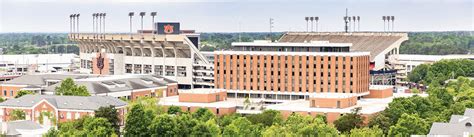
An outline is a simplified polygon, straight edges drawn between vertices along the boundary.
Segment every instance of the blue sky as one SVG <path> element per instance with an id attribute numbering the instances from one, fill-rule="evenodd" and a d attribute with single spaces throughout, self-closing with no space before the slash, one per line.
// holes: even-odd
<path id="1" fill-rule="evenodd" d="M 128 11 L 145 12 L 158 11 L 158 16 L 154 21 L 180 21 L 182 29 L 194 29 L 199 32 L 258 32 L 269 31 L 269 18 L 275 18 L 274 31 L 304 31 L 306 27 L 305 16 L 320 16 L 320 31 L 342 31 L 343 27 L 342 17 L 345 13 L 345 8 L 349 8 L 349 14 L 361 17 L 361 30 L 370 31 L 383 31 L 383 22 L 380 16 L 389 15 L 396 16 L 395 31 L 439 31 L 474 30 L 474 5 L 472 0 L 0 0 L 0 32 L 69 32 L 69 14 L 80 13 L 80 30 L 84 32 L 92 31 L 92 13 L 99 12 L 107 12 L 107 32 L 125 32 L 129 30 Z M 151 17 L 147 15 L 144 19 L 145 28 L 151 28 Z M 133 19 L 135 29 L 139 28 L 139 17 Z"/>

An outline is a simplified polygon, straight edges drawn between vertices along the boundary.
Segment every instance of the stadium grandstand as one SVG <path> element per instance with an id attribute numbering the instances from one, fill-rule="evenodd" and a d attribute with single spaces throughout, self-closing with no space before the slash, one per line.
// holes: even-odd
<path id="1" fill-rule="evenodd" d="M 399 49 L 402 42 L 408 40 L 408 36 L 407 33 L 393 32 L 388 33 L 382 32 L 353 32 L 349 33 L 339 32 L 288 32 L 282 36 L 279 40 L 279 42 L 298 43 L 304 42 L 319 41 L 327 41 L 331 43 L 352 43 L 351 51 L 361 51 L 370 52 L 371 82 L 372 84 L 383 85 L 394 85 L 396 81 L 396 73 L 394 64 L 399 53 Z"/>

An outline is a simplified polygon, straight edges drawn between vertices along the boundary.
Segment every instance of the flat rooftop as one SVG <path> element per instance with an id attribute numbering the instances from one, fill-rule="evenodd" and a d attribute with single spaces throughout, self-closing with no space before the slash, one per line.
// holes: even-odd
<path id="1" fill-rule="evenodd" d="M 214 51 L 214 54 L 223 54 L 234 55 L 238 54 L 245 55 L 277 55 L 296 56 L 366 56 L 370 55 L 370 52 L 284 52 L 264 51 L 233 51 L 229 50 L 227 51 Z"/>
<path id="2" fill-rule="evenodd" d="M 273 47 L 351 47 L 352 45 L 352 43 L 331 43 L 328 41 L 316 41 L 296 42 L 274 42 L 263 40 L 257 40 L 253 42 L 234 42 L 233 41 L 232 46 L 254 46 Z"/>
<path id="3" fill-rule="evenodd" d="M 197 88 L 193 89 L 183 89 L 179 90 L 179 93 L 197 94 L 207 94 L 216 93 L 225 92 L 227 91 L 223 89 L 219 89 L 203 88 Z"/>
<path id="4" fill-rule="evenodd" d="M 172 96 L 170 97 L 166 97 L 160 98 L 159 102 L 158 103 L 159 105 L 170 106 L 174 106 L 193 107 L 201 107 L 220 108 L 233 108 L 237 106 L 237 104 L 241 104 L 242 102 L 243 101 L 233 100 L 229 100 L 216 102 L 208 103 L 203 103 L 185 102 L 179 102 L 179 96 Z"/>

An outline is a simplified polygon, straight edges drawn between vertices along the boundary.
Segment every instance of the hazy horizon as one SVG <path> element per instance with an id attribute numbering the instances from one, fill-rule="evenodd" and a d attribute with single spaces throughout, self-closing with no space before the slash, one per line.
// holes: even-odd
<path id="1" fill-rule="evenodd" d="M 395 31 L 408 32 L 447 31 L 474 31 L 473 2 L 470 0 L 341 0 L 337 1 L 325 0 L 312 1 L 308 0 L 295 0 L 291 1 L 279 0 L 274 1 L 268 0 L 186 0 L 140 0 L 136 1 L 130 0 L 71 0 L 67 1 L 53 0 L 0 0 L 0 33 L 67 33 L 69 29 L 69 14 L 80 13 L 80 32 L 92 32 L 92 19 L 91 14 L 97 12 L 107 12 L 106 23 L 106 32 L 129 32 L 129 21 L 128 12 L 133 11 L 137 13 L 133 20 L 134 33 L 140 26 L 140 20 L 137 12 L 146 11 L 148 15 L 144 17 L 144 29 L 151 29 L 151 18 L 148 14 L 153 11 L 159 12 L 154 21 L 176 21 L 181 22 L 181 29 L 192 29 L 198 32 L 269 32 L 269 17 L 274 19 L 274 32 L 298 31 L 306 31 L 306 25 L 305 16 L 320 16 L 319 27 L 320 31 L 342 31 L 344 25 L 342 17 L 345 13 L 345 8 L 349 8 L 349 16 L 361 16 L 360 27 L 362 31 L 383 31 L 383 23 L 381 16 L 395 16 Z"/>

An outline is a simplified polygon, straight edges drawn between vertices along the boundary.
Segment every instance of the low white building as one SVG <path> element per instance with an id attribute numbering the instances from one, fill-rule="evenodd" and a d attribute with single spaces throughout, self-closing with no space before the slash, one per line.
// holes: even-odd
<path id="1" fill-rule="evenodd" d="M 36 73 L 41 72 L 41 73 L 58 72 L 71 72 L 79 67 L 79 56 L 75 54 L 22 54 L 20 55 L 0 55 L 0 74 L 5 75 L 20 75 Z"/>

